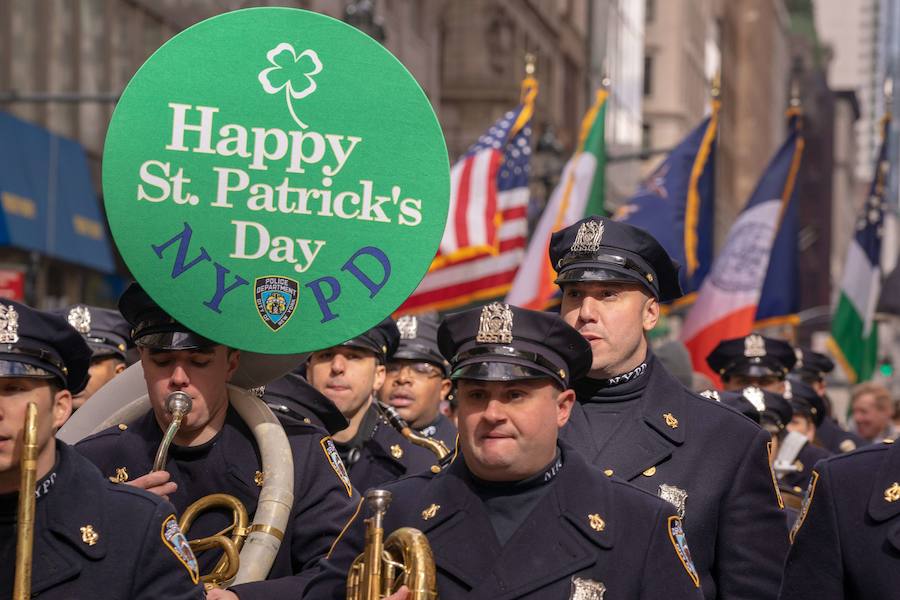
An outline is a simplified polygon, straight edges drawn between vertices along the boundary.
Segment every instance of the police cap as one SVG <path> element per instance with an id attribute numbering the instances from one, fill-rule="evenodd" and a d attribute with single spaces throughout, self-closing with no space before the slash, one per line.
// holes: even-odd
<path id="1" fill-rule="evenodd" d="M 196 333 L 170 316 L 150 297 L 139 283 L 133 281 L 120 298 L 118 305 L 121 313 L 131 326 L 131 336 L 136 346 L 157 350 L 189 350 L 212 346 L 216 343 Z"/>
<path id="2" fill-rule="evenodd" d="M 753 333 L 748 336 L 721 341 L 707 357 L 707 364 L 718 374 L 725 379 L 738 375 L 757 377 L 776 376 L 783 379 L 794 365 L 796 358 L 790 345 L 783 341 Z"/>
<path id="3" fill-rule="evenodd" d="M 760 423 L 761 412 L 757 405 L 754 404 L 740 392 L 732 391 L 724 391 L 708 390 L 700 393 L 705 397 L 713 399 L 738 411 L 758 424 Z"/>
<path id="4" fill-rule="evenodd" d="M 584 376 L 590 368 L 592 357 L 589 343 L 574 329 L 567 324 L 556 314 L 529 310 L 497 302 L 482 307 L 452 314 L 446 317 L 438 331 L 438 342 L 441 353 L 451 364 L 451 379 L 470 379 L 486 381 L 508 381 L 526 379 L 550 378 L 566 388 L 575 380 Z"/>
<path id="5" fill-rule="evenodd" d="M 805 382 L 797 374 L 790 374 L 787 381 L 790 391 L 789 396 L 789 400 L 794 412 L 805 415 L 817 426 L 821 425 L 827 413 L 827 411 L 823 397 L 818 394 L 810 385 Z"/>
<path id="6" fill-rule="evenodd" d="M 439 321 L 435 314 L 426 313 L 421 315 L 409 315 L 400 317 L 396 322 L 400 336 L 398 348 L 393 354 L 392 358 L 397 359 L 425 361 L 435 365 L 441 368 L 445 376 L 449 375 L 449 365 L 440 352 L 437 341 L 437 336 Z"/>
<path id="7" fill-rule="evenodd" d="M 552 266 L 557 272 L 556 283 L 560 285 L 571 282 L 600 281 L 639 283 L 654 297 L 663 302 L 671 301 L 682 296 L 678 275 L 679 265 L 673 261 L 655 238 L 644 230 L 603 217 L 591 216 L 553 234 L 550 242 L 549 253 Z"/>
<path id="8" fill-rule="evenodd" d="M 91 356 L 91 351 L 82 336 L 59 315 L 41 311 L 10 300 L 0 301 L 0 377 L 23 377 L 56 380 L 66 389 L 75 394 L 81 391 L 87 382 Z"/>
<path id="9" fill-rule="evenodd" d="M 265 385 L 262 398 L 268 405 L 279 412 L 295 413 L 302 416 L 308 414 L 315 418 L 329 433 L 334 434 L 347 428 L 349 424 L 346 419 L 329 399 L 310 384 L 295 370 Z"/>
<path id="10" fill-rule="evenodd" d="M 397 349 L 400 338 L 400 333 L 393 318 L 387 317 L 380 323 L 363 333 L 340 344 L 342 346 L 364 349 L 374 353 L 379 361 L 383 363 L 392 356 Z"/>
<path id="11" fill-rule="evenodd" d="M 118 357 L 125 362 L 130 334 L 130 325 L 117 310 L 110 309 L 80 304 L 75 304 L 57 313 L 65 318 L 70 325 L 84 337 L 92 351 L 94 360 L 111 357 Z"/>
<path id="12" fill-rule="evenodd" d="M 793 371 L 799 375 L 806 382 L 821 381 L 827 373 L 833 371 L 835 364 L 829 357 L 821 353 L 816 352 L 806 347 L 795 347 L 796 362 Z"/>

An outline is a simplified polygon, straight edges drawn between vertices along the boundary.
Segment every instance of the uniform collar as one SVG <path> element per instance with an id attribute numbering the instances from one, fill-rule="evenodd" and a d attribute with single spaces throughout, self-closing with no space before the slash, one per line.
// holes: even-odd
<path id="1" fill-rule="evenodd" d="M 104 558 L 107 552 L 110 535 L 116 534 L 109 525 L 105 517 L 107 513 L 102 478 L 70 447 L 57 439 L 59 457 L 54 493 L 48 494 L 39 508 L 36 520 L 44 519 L 49 534 L 36 539 L 33 560 L 33 576 L 32 593 L 37 594 L 79 574 L 82 567 L 79 555 L 95 561 Z"/>
<path id="2" fill-rule="evenodd" d="M 886 491 L 893 486 L 896 482 L 900 482 L 900 443 L 894 443 L 890 444 L 876 474 L 868 505 L 868 511 L 871 518 L 878 522 L 883 522 L 900 514 L 900 501 L 889 502 L 885 499 Z"/>

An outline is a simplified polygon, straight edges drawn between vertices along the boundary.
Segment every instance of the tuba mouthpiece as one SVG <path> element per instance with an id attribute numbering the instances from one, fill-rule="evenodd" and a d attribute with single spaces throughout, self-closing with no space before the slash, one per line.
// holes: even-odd
<path id="1" fill-rule="evenodd" d="M 190 412 L 192 407 L 192 399 L 190 395 L 181 391 L 177 391 L 169 394 L 166 398 L 166 409 L 170 414 L 183 416 Z"/>

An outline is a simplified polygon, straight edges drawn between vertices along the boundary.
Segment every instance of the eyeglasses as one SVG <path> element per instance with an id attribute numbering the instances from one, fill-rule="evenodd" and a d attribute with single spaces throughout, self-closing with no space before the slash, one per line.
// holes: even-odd
<path id="1" fill-rule="evenodd" d="M 424 361 L 416 362 L 391 362 L 386 365 L 386 372 L 390 375 L 399 375 L 403 368 L 408 367 L 413 374 L 426 378 L 438 377 L 442 376 L 442 372 L 439 368 L 432 364 Z"/>

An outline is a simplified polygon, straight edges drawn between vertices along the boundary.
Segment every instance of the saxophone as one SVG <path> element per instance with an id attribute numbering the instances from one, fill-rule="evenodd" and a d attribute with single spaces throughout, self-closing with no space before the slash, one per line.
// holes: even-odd
<path id="1" fill-rule="evenodd" d="M 374 405 L 381 416 L 405 438 L 410 442 L 421 447 L 425 448 L 434 453 L 438 461 L 437 464 L 432 467 L 432 471 L 438 472 L 450 462 L 451 458 L 451 452 L 441 440 L 430 438 L 416 433 L 394 408 L 375 400 Z"/>

